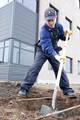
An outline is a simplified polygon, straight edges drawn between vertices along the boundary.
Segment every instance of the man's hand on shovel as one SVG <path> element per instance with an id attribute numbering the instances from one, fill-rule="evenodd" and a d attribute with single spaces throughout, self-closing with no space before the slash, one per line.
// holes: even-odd
<path id="1" fill-rule="evenodd" d="M 69 39 L 73 33 L 71 30 L 65 30 L 64 34 L 66 38 L 67 34 L 69 35 Z"/>
<path id="2" fill-rule="evenodd" d="M 63 63 L 63 65 L 66 61 L 66 56 L 62 56 L 56 55 L 55 57 L 58 61 Z"/>

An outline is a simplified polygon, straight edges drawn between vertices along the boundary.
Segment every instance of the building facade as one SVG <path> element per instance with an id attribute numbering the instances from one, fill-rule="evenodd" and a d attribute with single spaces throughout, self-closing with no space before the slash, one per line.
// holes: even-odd
<path id="1" fill-rule="evenodd" d="M 46 0 L 46 2 L 42 0 L 40 0 L 40 5 L 39 22 L 39 31 L 41 27 L 44 23 L 45 22 L 44 17 L 44 12 L 46 8 L 50 6 L 51 7 L 55 9 L 57 13 L 58 17 L 58 21 L 63 25 L 64 29 L 69 29 L 73 31 L 73 33 L 72 37 L 69 41 L 67 49 L 67 58 L 66 63 L 64 67 L 68 76 L 69 80 L 71 84 L 80 84 L 80 54 L 79 50 L 80 46 L 80 0 L 66 0 L 68 1 L 62 0 Z M 47 62 L 44 65 L 42 69 L 38 78 L 38 81 L 41 82 L 46 83 L 44 82 L 49 83 L 54 83 L 55 79 L 55 78 L 54 74 L 50 65 L 47 60 Z M 61 45 L 61 41 L 60 40 L 59 45 Z"/>
<path id="2" fill-rule="evenodd" d="M 18 0 L 14 1 L 10 0 L 11 1 L 4 0 L 4 2 L 0 3 L 1 6 L 0 11 L 0 80 L 23 80 L 25 76 L 30 65 L 33 63 L 34 59 L 34 51 L 35 53 L 34 45 L 36 38 L 36 24 L 37 18 L 36 7 L 36 3 L 34 0 L 31 2 L 30 2 L 26 0 L 22 1 Z M 35 6 L 33 7 L 29 7 L 33 5 Z"/>
<path id="3" fill-rule="evenodd" d="M 39 33 L 41 26 L 45 23 L 44 14 L 45 9 L 50 6 L 51 7 L 56 10 L 57 16 L 58 16 L 57 19 L 64 27 L 64 29 L 69 29 L 73 31 L 73 33 L 72 37 L 69 41 L 67 51 L 67 56 L 66 63 L 64 67 L 64 69 L 65 69 L 71 84 L 79 84 L 80 82 L 80 54 L 79 50 L 80 46 L 80 0 L 66 0 L 68 1 L 62 0 L 45 0 L 47 1 L 41 0 L 4 0 L 4 2 L 0 3 L 0 29 L 0 80 L 22 80 L 24 79 L 27 72 L 27 71 L 32 64 L 34 60 L 35 52 L 36 48 L 35 50 L 34 44 L 39 38 Z M 38 83 L 53 83 L 55 82 L 55 78 L 54 73 L 52 70 L 52 68 L 48 62 L 49 61 L 47 61 L 42 68 L 37 80 Z M 63 46 L 62 45 L 62 42 L 60 40 L 59 45 Z"/>

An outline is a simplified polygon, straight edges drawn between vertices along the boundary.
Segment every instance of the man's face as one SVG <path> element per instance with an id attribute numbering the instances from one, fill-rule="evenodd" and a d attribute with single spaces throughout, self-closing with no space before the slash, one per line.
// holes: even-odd
<path id="1" fill-rule="evenodd" d="M 54 27 L 56 22 L 56 18 L 54 19 L 48 20 L 47 22 L 48 26 L 53 27 Z"/>

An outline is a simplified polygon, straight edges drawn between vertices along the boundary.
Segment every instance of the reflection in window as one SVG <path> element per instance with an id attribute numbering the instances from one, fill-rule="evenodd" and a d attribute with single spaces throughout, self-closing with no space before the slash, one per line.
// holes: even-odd
<path id="1" fill-rule="evenodd" d="M 9 46 L 9 41 L 5 41 L 5 47 Z"/>
<path id="2" fill-rule="evenodd" d="M 0 62 L 3 62 L 3 48 L 0 48 Z"/>
<path id="3" fill-rule="evenodd" d="M 3 62 L 3 56 L 4 46 L 4 42 L 0 42 L 0 62 Z"/>
<path id="4" fill-rule="evenodd" d="M 4 62 L 8 62 L 8 59 L 9 47 L 5 47 L 4 54 Z"/>
<path id="5" fill-rule="evenodd" d="M 68 73 L 72 73 L 72 58 L 68 57 L 66 58 L 65 71 Z"/>
<path id="6" fill-rule="evenodd" d="M 25 65 L 31 65 L 33 63 L 34 57 L 34 47 L 30 45 L 22 43 L 21 44 L 20 57 L 20 64 Z"/>
<path id="7" fill-rule="evenodd" d="M 24 50 L 21 50 L 20 55 L 20 64 L 25 65 L 31 65 L 33 63 L 34 57 L 34 53 Z"/>
<path id="8" fill-rule="evenodd" d="M 19 48 L 14 47 L 13 54 L 13 63 L 18 64 L 19 62 Z"/>
<path id="9" fill-rule="evenodd" d="M 18 41 L 14 41 L 14 45 L 15 47 L 19 47 L 19 42 Z"/>
<path id="10" fill-rule="evenodd" d="M 34 57 L 34 47 L 30 45 L 20 42 L 14 40 L 14 44 L 13 57 L 13 63 L 17 64 L 26 65 L 31 65 L 33 63 Z"/>
<path id="11" fill-rule="evenodd" d="M 27 50 L 35 52 L 34 51 L 34 46 L 29 45 L 27 44 L 21 43 L 21 48 Z"/>
<path id="12" fill-rule="evenodd" d="M 0 48 L 3 48 L 4 46 L 4 42 L 0 42 Z"/>
<path id="13" fill-rule="evenodd" d="M 9 53 L 8 55 L 9 51 L 9 39 L 8 41 L 0 42 L 0 62 L 8 62 L 8 57 Z"/>

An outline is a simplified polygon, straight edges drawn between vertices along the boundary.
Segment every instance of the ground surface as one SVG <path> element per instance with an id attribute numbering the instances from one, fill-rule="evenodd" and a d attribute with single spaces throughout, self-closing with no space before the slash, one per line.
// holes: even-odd
<path id="1" fill-rule="evenodd" d="M 46 105 L 50 106 L 51 102 L 51 98 L 53 91 L 48 87 L 33 87 L 30 91 L 27 97 L 25 98 L 18 97 L 17 94 L 19 90 L 19 86 L 15 84 L 11 83 L 0 83 L 0 120 L 35 120 L 37 117 L 42 116 L 39 111 L 40 111 L 41 105 Z M 74 106 L 75 105 L 79 105 L 80 103 L 80 94 L 78 89 L 78 94 L 77 92 L 78 98 L 76 99 L 72 99 L 64 97 L 61 91 L 59 92 L 58 93 L 57 105 L 57 109 L 60 110 L 70 107 Z M 80 108 L 76 108 L 78 109 L 71 110 L 62 114 L 60 114 L 56 116 L 53 116 L 46 118 L 40 120 L 80 120 Z M 45 97 L 47 98 L 43 99 L 41 98 Z M 38 99 L 39 97 L 40 99 Z"/>

